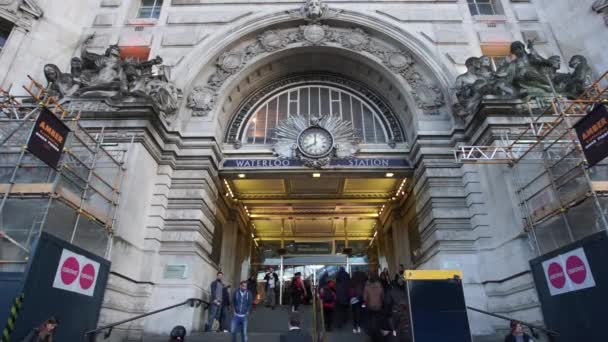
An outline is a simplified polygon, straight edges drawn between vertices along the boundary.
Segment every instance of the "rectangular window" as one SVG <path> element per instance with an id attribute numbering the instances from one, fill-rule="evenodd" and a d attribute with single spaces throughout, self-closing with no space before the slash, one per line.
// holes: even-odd
<path id="1" fill-rule="evenodd" d="M 497 4 L 497 0 L 467 0 L 470 11 L 473 16 L 480 15 L 495 15 L 502 14 L 499 5 Z"/>
<path id="2" fill-rule="evenodd" d="M 157 19 L 160 17 L 161 7 L 162 9 L 163 0 L 141 0 L 141 5 L 139 9 L 137 18 L 148 18 Z"/>
<path id="3" fill-rule="evenodd" d="M 14 25 L 10 22 L 1 18 L 0 19 L 0 54 L 4 47 L 12 30 L 13 26 Z"/>

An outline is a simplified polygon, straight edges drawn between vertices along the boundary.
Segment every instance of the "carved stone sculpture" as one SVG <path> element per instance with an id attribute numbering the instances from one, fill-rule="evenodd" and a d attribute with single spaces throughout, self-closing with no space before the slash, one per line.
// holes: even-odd
<path id="1" fill-rule="evenodd" d="M 603 12 L 608 11 L 608 0 L 597 0 L 593 3 L 592 8 L 592 9 L 598 13 L 602 13 Z"/>
<path id="2" fill-rule="evenodd" d="M 46 64 L 43 69 L 45 77 L 48 83 L 48 90 L 51 96 L 61 98 L 65 96 L 71 96 L 79 90 L 79 84 L 74 82 L 73 78 L 70 74 L 62 73 L 58 67 L 54 64 Z"/>
<path id="3" fill-rule="evenodd" d="M 569 66 L 575 70 L 569 74 L 560 73 L 561 61 L 560 56 L 542 57 L 534 48 L 533 42 L 528 42 L 528 50 L 522 42 L 515 41 L 511 45 L 511 59 L 499 66 L 495 72 L 491 68 L 491 61 L 488 57 L 470 58 L 466 61 L 467 72 L 458 77 L 454 87 L 457 103 L 454 107 L 454 111 L 458 116 L 463 117 L 476 113 L 483 99 L 488 96 L 501 97 L 507 99 L 526 99 L 551 96 L 555 94 L 571 97 L 578 97 L 591 82 L 591 71 L 584 56 L 573 56 Z"/>
<path id="4" fill-rule="evenodd" d="M 378 43 L 379 38 L 360 28 L 350 28 L 334 27 L 309 20 L 309 24 L 291 28 L 276 29 L 263 32 L 247 45 L 230 51 L 225 51 L 219 56 L 215 65 L 215 69 L 205 82 L 197 85 L 188 96 L 188 107 L 193 109 L 193 116 L 204 116 L 211 112 L 216 104 L 216 100 L 220 95 L 220 90 L 227 79 L 241 70 L 253 59 L 265 53 L 272 53 L 286 49 L 303 46 L 328 46 L 341 47 L 359 53 L 365 53 L 376 57 L 390 70 L 404 79 L 409 85 L 411 89 L 411 94 L 416 105 L 426 114 L 437 114 L 446 102 L 442 90 L 423 70 L 421 66 L 410 53 L 393 47 L 387 44 Z M 320 19 L 325 19 L 326 15 L 322 15 Z"/>
<path id="5" fill-rule="evenodd" d="M 91 35 L 83 44 L 80 57 L 73 57 L 70 63 L 71 68 L 70 73 L 62 73 L 56 65 L 50 64 L 45 65 L 44 70 L 50 94 L 66 101 L 72 98 L 91 98 L 105 100 L 112 105 L 118 105 L 135 102 L 148 102 L 158 108 L 163 115 L 172 115 L 177 111 L 181 90 L 174 86 L 169 80 L 167 67 L 162 66 L 162 59 L 158 56 L 151 60 L 143 62 L 133 59 L 122 60 L 119 47 L 115 45 L 108 47 L 103 55 L 97 54 L 88 50 L 88 42 L 95 36 Z"/>
<path id="6" fill-rule="evenodd" d="M 293 17 L 300 18 L 310 22 L 318 22 L 324 19 L 332 18 L 338 15 L 342 11 L 330 8 L 320 0 L 306 0 L 306 2 L 300 9 L 288 11 L 286 12 Z"/>
<path id="7" fill-rule="evenodd" d="M 212 88 L 200 86 L 196 86 L 193 90 L 188 97 L 187 102 L 187 106 L 193 110 L 193 116 L 206 116 L 212 109 L 215 103 L 216 95 Z"/>

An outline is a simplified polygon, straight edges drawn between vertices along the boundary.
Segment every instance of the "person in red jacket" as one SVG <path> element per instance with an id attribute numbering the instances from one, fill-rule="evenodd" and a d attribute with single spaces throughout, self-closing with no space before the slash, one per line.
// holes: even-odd
<path id="1" fill-rule="evenodd" d="M 333 318 L 335 310 L 337 298 L 336 294 L 335 283 L 333 280 L 330 280 L 326 287 L 322 288 L 320 293 L 323 306 L 325 329 L 327 332 L 331 331 L 332 327 Z"/>

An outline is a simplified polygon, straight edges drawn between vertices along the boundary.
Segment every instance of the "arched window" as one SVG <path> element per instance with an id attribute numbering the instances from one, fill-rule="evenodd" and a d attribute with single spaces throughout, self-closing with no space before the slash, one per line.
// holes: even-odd
<path id="1" fill-rule="evenodd" d="M 343 120 L 350 122 L 359 139 L 362 144 L 388 143 L 390 139 L 390 133 L 386 131 L 386 126 L 383 122 L 380 111 L 374 103 L 365 99 L 363 95 L 353 90 L 328 84 L 306 84 L 291 87 L 277 92 L 269 97 L 260 101 L 249 113 L 247 122 L 241 140 L 242 144 L 250 144 L 261 145 L 274 143 L 275 129 L 280 122 L 292 115 L 299 114 L 304 115 L 309 118 L 323 115 L 338 116 Z"/>

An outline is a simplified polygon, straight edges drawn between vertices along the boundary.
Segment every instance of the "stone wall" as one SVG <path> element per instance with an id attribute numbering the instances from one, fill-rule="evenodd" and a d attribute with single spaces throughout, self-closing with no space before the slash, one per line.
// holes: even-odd
<path id="1" fill-rule="evenodd" d="M 608 34 L 608 9 L 604 8 L 598 13 L 591 7 L 595 3 L 605 3 L 605 1 L 588 1 L 566 0 L 557 1 L 547 0 L 536 0 L 534 3 L 542 20 L 547 22 L 562 54 L 569 57 L 573 55 L 584 55 L 588 57 L 590 65 L 593 69 L 597 77 L 601 76 L 604 72 L 608 71 L 608 57 L 605 52 L 608 48 L 608 42 L 600 38 Z M 569 20 L 559 20 L 566 14 Z"/>
<path id="2" fill-rule="evenodd" d="M 293 28 L 306 23 L 302 18 L 290 18 L 286 11 L 296 10 L 304 3 L 287 0 L 249 2 L 244 0 L 165 0 L 160 19 L 135 19 L 139 1 L 117 0 L 90 1 L 74 0 L 36 0 L 44 15 L 34 16 L 16 6 L 20 1 L 0 1 L 0 14 L 17 24 L 0 56 L 0 86 L 13 85 L 18 92 L 28 73 L 43 82 L 42 65 L 53 62 L 65 71 L 86 35 L 96 33 L 92 46 L 100 53 L 109 45 L 150 48 L 150 56 L 160 55 L 173 70 L 173 81 L 185 91 L 178 114 L 168 122 L 160 122 L 155 112 L 144 120 L 123 112 L 114 119 L 91 118 L 89 125 L 136 134 L 135 144 L 130 147 L 129 159 L 115 231 L 112 259 L 112 272 L 101 316 L 100 325 L 169 305 L 191 297 L 204 297 L 219 268 L 233 284 L 246 276 L 251 241 L 244 217 L 233 217 L 218 175 L 220 160 L 228 154 L 269 155 L 271 151 L 240 152 L 223 141 L 228 125 L 239 105 L 251 92 L 301 63 L 296 57 L 290 64 L 271 64 L 279 56 L 269 53 L 234 75 L 222 90 L 215 109 L 205 117 L 193 117 L 186 100 L 195 86 L 204 83 L 216 68 L 218 56 L 224 52 L 256 40 L 257 34 L 271 28 Z M 396 81 L 397 76 L 374 54 L 334 45 L 340 53 L 324 51 L 326 58 L 348 57 L 358 74 L 393 101 L 409 140 L 388 154 L 408 155 L 416 166 L 407 198 L 396 215 L 385 223 L 393 236 L 382 234 L 384 245 L 392 239 L 394 255 L 382 259 L 393 268 L 400 263 L 419 268 L 458 268 L 464 270 L 468 305 L 533 321 L 542 320 L 527 261 L 533 256 L 519 214 L 511 183 L 506 168 L 461 166 L 453 162 L 452 149 L 459 143 L 493 143 L 452 116 L 448 105 L 434 113 L 424 113 L 412 102 L 404 80 Z M 499 1 L 504 14 L 489 16 L 471 16 L 466 1 L 334 1 L 329 5 L 345 15 L 330 22 L 337 27 L 362 28 L 424 60 L 426 70 L 438 83 L 448 104 L 453 100 L 451 86 L 455 77 L 463 71 L 466 57 L 482 54 L 481 47 L 507 46 L 513 40 L 536 39 L 538 50 L 545 55 L 561 54 L 564 60 L 583 51 L 598 74 L 608 68 L 605 35 L 597 33 L 607 29 L 601 17 L 580 1 Z M 165 333 L 178 322 L 190 329 L 200 329 L 204 313 L 188 308 L 183 309 L 134 323 L 115 333 L 114 341 L 141 338 L 142 333 Z M 475 335 L 492 334 L 502 323 L 472 313 L 472 324 Z M 222 258 L 218 265 L 211 257 L 216 227 L 222 227 Z M 412 261 L 410 230 L 419 231 L 422 247 L 420 256 Z M 167 279 L 165 272 L 168 265 L 185 265 L 186 272 L 180 279 Z M 576 14 L 576 21 L 563 20 L 563 12 Z M 115 141 L 126 143 L 120 136 Z"/>

